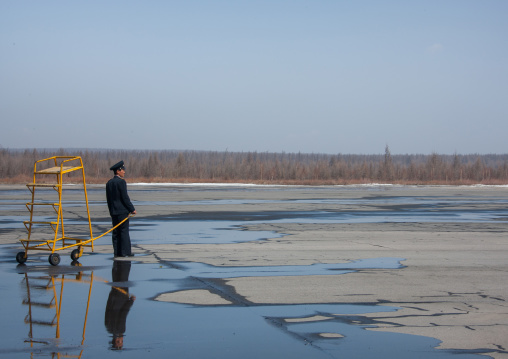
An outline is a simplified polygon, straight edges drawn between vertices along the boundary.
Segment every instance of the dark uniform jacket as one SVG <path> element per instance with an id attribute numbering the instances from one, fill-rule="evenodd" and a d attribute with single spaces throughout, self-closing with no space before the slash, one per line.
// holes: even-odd
<path id="1" fill-rule="evenodd" d="M 115 216 L 132 213 L 135 209 L 129 198 L 127 191 L 127 185 L 124 179 L 120 178 L 119 176 L 115 176 L 107 182 L 106 187 L 106 194 L 109 211 L 111 216 Z"/>

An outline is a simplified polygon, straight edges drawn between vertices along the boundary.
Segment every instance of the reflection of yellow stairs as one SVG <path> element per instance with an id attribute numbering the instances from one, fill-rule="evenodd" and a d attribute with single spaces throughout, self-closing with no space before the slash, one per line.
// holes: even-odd
<path id="1" fill-rule="evenodd" d="M 54 278 L 53 276 L 45 276 L 28 278 L 28 274 L 25 273 L 25 282 L 27 290 L 27 297 L 23 300 L 23 304 L 28 306 L 28 313 L 24 320 L 25 323 L 30 325 L 29 334 L 29 340 L 24 341 L 32 343 L 49 344 L 45 341 L 41 341 L 33 340 L 34 326 L 55 327 L 56 325 L 57 337 L 59 336 L 59 310 L 57 297 Z M 52 319 L 36 319 L 37 314 L 35 312 L 36 308 L 51 309 L 55 308 L 55 313 Z M 44 294 L 49 291 L 51 293 L 47 299 L 43 302 Z M 41 301 L 35 301 L 31 298 L 34 294 Z"/>
<path id="2" fill-rule="evenodd" d="M 75 275 L 66 276 L 62 274 L 60 279 L 58 276 L 44 276 L 30 277 L 25 273 L 25 282 L 27 291 L 27 295 L 23 300 L 23 305 L 28 305 L 28 313 L 23 321 L 29 325 L 29 330 L 28 339 L 24 341 L 33 348 L 35 344 L 50 345 L 50 338 L 60 339 L 60 317 L 62 305 L 64 282 L 90 282 L 83 328 L 81 346 L 84 345 L 88 312 L 89 308 L 91 292 L 94 278 L 93 272 L 88 276 L 80 272 Z M 83 351 L 82 347 L 78 347 L 79 353 L 78 355 L 69 354 L 67 347 L 65 353 L 55 352 L 52 353 L 52 358 L 81 358 Z M 55 332 L 49 336 L 34 338 L 34 332 L 36 327 L 41 328 L 40 332 L 44 332 L 44 328 L 55 328 Z M 47 358 L 47 354 L 43 351 L 38 350 L 31 354 L 32 359 L 37 353 Z M 46 313 L 48 309 L 56 311 L 54 315 Z M 58 282 L 60 282 L 60 288 L 58 294 Z"/>
<path id="3" fill-rule="evenodd" d="M 60 258 L 56 251 L 68 248 L 77 247 L 71 254 L 71 259 L 76 260 L 81 256 L 84 246 L 93 248 L 93 237 L 86 188 L 84 168 L 81 157 L 75 156 L 56 156 L 37 161 L 34 165 L 33 183 L 26 184 L 31 193 L 32 199 L 26 206 L 30 213 L 30 220 L 23 222 L 28 232 L 28 239 L 22 239 L 21 242 L 26 250 L 17 254 L 16 258 L 19 263 L 24 263 L 27 258 L 28 250 L 42 250 L 51 251 L 49 258 L 49 262 L 53 265 L 59 264 Z M 76 171 L 81 171 L 83 182 L 90 235 L 90 240 L 81 238 L 66 237 L 63 218 L 62 203 L 62 192 L 63 176 Z M 51 188 L 55 190 L 58 196 L 57 200 L 50 202 L 36 201 L 36 193 L 38 188 Z M 56 220 L 35 220 L 34 213 L 34 209 L 40 207 L 51 207 L 56 215 Z M 34 238 L 34 229 L 49 226 L 53 232 L 52 239 L 48 239 Z M 54 175 L 56 180 L 52 183 L 46 183 L 43 179 L 38 181 L 43 175 Z M 56 247 L 57 241 L 62 241 L 61 249 Z"/>

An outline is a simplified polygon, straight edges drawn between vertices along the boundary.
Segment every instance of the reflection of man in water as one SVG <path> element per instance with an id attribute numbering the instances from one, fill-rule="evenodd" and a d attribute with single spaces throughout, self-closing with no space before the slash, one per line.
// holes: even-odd
<path id="1" fill-rule="evenodd" d="M 118 287 L 116 286 L 111 289 L 108 299 L 105 314 L 105 324 L 107 331 L 113 335 L 112 344 L 112 348 L 120 350 L 123 346 L 123 337 L 126 330 L 126 319 L 130 309 L 136 298 L 135 296 L 130 296 L 128 287 Z M 131 261 L 114 261 L 112 271 L 112 282 L 126 282 L 128 281 L 131 265 Z"/>

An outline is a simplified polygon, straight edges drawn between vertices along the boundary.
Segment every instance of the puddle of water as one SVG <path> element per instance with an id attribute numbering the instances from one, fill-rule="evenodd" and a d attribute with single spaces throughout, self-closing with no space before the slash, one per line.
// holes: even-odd
<path id="1" fill-rule="evenodd" d="M 482 358 L 476 355 L 433 349 L 439 344 L 436 339 L 407 335 L 366 331 L 373 324 L 365 320 L 363 314 L 375 312 L 392 312 L 398 308 L 374 305 L 336 304 L 265 305 L 239 305 L 199 306 L 153 301 L 160 293 L 201 288 L 208 289 L 201 278 L 229 278 L 237 276 L 238 267 L 218 268 L 198 263 L 175 263 L 172 268 L 159 265 L 112 261 L 110 255 L 94 254 L 87 255 L 81 260 L 87 264 L 80 267 L 65 265 L 54 267 L 41 264 L 34 259 L 24 266 L 16 266 L 8 257 L 4 247 L 0 265 L 3 280 L 0 289 L 4 311 L 0 328 L 1 347 L 0 355 L 11 358 L 42 357 L 61 355 L 86 358 L 111 358 L 120 355 L 125 358 L 176 356 L 186 358 L 206 357 L 219 358 L 278 358 L 288 356 L 292 358 L 340 358 L 344 357 L 379 358 Z M 358 260 L 352 263 L 324 266 L 293 266 L 282 268 L 271 267 L 269 273 L 262 267 L 250 267 L 241 275 L 260 276 L 271 275 L 275 272 L 298 271 L 293 275 L 309 275 L 337 270 L 360 270 L 364 268 L 400 268 L 400 258 Z M 119 343 L 120 337 L 123 342 L 121 353 L 113 349 L 113 342 Z M 323 319 L 308 319 L 317 316 Z M 337 337 L 324 337 L 331 334 Z"/>
<path id="2" fill-rule="evenodd" d="M 394 196 L 392 197 L 372 197 L 353 199 L 330 199 L 324 198 L 289 200 L 246 200 L 242 199 L 222 200 L 186 201 L 182 202 L 168 201 L 135 202 L 136 206 L 149 205 L 181 205 L 218 204 L 277 203 L 285 202 L 321 204 L 380 205 L 408 205 L 409 207 L 395 207 L 373 211 L 305 211 L 249 213 L 242 214 L 243 219 L 219 220 L 205 220 L 198 218 L 180 216 L 163 220 L 155 220 L 137 219 L 131 223 L 131 231 L 138 231 L 135 236 L 140 240 L 149 240 L 156 244 L 169 243 L 228 243 L 248 241 L 274 237 L 273 232 L 267 232 L 255 234 L 248 231 L 231 231 L 244 224 L 267 223 L 356 223 L 411 222 L 495 222 L 508 216 L 508 208 L 502 207 L 496 210 L 483 210 L 481 204 L 506 204 L 507 200 L 492 198 L 465 199 L 436 196 Z M 15 229 L 24 228 L 22 220 L 28 220 L 28 213 L 25 219 L 14 216 L 3 216 L 0 220 L 0 229 Z M 4 208 L 25 208 L 25 201 L 13 200 L 0 200 Z M 83 207 L 84 201 L 72 201 L 63 205 L 68 208 L 74 206 Z M 446 208 L 465 204 L 473 209 L 458 210 Z M 79 220 L 67 220 L 67 224 L 74 225 L 84 224 Z M 90 206 L 105 205 L 105 202 L 91 201 Z M 93 222 L 94 225 L 103 225 L 109 229 L 110 223 Z M 17 191 L 2 191 L 4 195 L 8 192 L 13 194 Z M 42 215 L 38 220 L 47 220 Z M 150 233 L 143 230 L 150 228 Z M 90 192 L 104 190 L 94 189 Z"/>
<path id="3" fill-rule="evenodd" d="M 310 199 L 289 199 L 267 200 L 237 199 L 223 199 L 203 200 L 181 201 L 135 201 L 134 203 L 140 206 L 149 205 L 169 206 L 176 205 L 229 205 L 252 204 L 275 204 L 286 203 L 309 204 L 323 204 L 346 205 L 381 205 L 385 204 L 410 205 L 417 205 L 421 207 L 434 208 L 440 208 L 448 206 L 464 205 L 501 204 L 508 204 L 508 200 L 492 198 L 484 199 L 486 198 L 470 199 L 466 200 L 453 198 L 434 197 L 430 196 L 426 197 L 390 197 L 382 196 L 384 197 L 343 199 L 316 198 Z"/>
<path id="4" fill-rule="evenodd" d="M 16 358 L 61 356 L 89 358 L 110 358 L 118 355 L 127 358 L 176 356 L 186 358 L 206 357 L 229 358 L 343 358 L 486 358 L 471 352 L 437 350 L 438 340 L 430 338 L 365 330 L 375 325 L 362 314 L 397 310 L 397 308 L 378 305 L 313 304 L 289 305 L 255 305 L 238 299 L 234 305 L 200 306 L 154 301 L 162 293 L 201 289 L 210 290 L 206 280 L 242 277 L 340 275 L 364 269 L 400 269 L 403 258 L 381 258 L 361 260 L 343 264 L 317 264 L 306 266 L 215 267 L 201 263 L 175 262 L 171 266 L 133 263 L 130 267 L 112 259 L 112 255 L 88 254 L 82 259 L 83 266 L 75 267 L 62 263 L 58 268 L 47 265 L 47 255 L 30 256 L 26 266 L 16 266 L 14 255 L 19 250 L 0 245 L 0 294 L 2 298 L 2 320 L 0 324 L 0 357 Z M 322 211 L 306 212 L 249 213 L 247 219 L 217 221 L 178 217 L 153 220 L 137 219 L 131 223 L 133 243 L 229 243 L 277 237 L 274 233 L 240 230 L 243 224 L 288 222 L 309 223 L 353 223 L 451 221 L 489 221 L 507 214 L 503 211 L 463 210 L 446 211 L 447 202 L 440 198 L 382 198 L 378 203 L 408 203 L 416 206 L 395 211 L 335 212 Z M 0 220 L 0 228 L 23 228 L 22 220 L 15 216 L 2 216 Z M 113 350 L 113 339 L 123 337 L 123 351 Z M 348 200 L 351 204 L 372 203 L 372 199 Z M 340 203 L 324 199 L 315 199 L 304 203 Z M 83 225 L 84 221 L 70 221 L 69 224 Z M 236 204 L 230 200 L 213 204 Z M 109 229 L 109 223 L 95 223 Z M 226 294 L 229 288 L 218 288 Z M 315 316 L 325 319 L 309 319 Z M 162 205 L 167 203 L 149 202 Z"/>
<path id="5" fill-rule="evenodd" d="M 283 236 L 270 231 L 253 231 L 239 230 L 239 226 L 238 222 L 230 221 L 191 221 L 169 220 L 165 221 L 141 220 L 131 221 L 131 231 L 135 232 L 135 235 L 131 236 L 133 243 L 150 241 L 151 244 L 177 244 L 184 243 L 188 244 L 193 243 L 229 243 L 244 242 L 270 238 L 277 238 Z"/>
<path id="6" fill-rule="evenodd" d="M 248 277 L 271 276 L 290 276 L 313 275 L 334 275 L 350 273 L 360 269 L 399 269 L 405 267 L 399 263 L 405 258 L 369 258 L 346 263 L 336 264 L 325 264 L 321 263 L 309 265 L 261 266 L 254 266 L 250 267 L 240 266 L 236 267 L 232 266 L 220 266 L 218 267 L 202 263 L 184 262 L 186 263 L 176 262 L 172 263 L 193 276 L 203 278 L 227 278 Z"/>
<path id="7" fill-rule="evenodd" d="M 392 222 L 403 223 L 442 222 L 493 222 L 506 216 L 508 212 L 480 211 L 482 212 L 464 211 L 423 211 L 415 209 L 400 211 L 360 211 L 354 212 L 350 211 L 332 212 L 321 211 L 305 212 L 301 212 L 301 217 L 297 217 L 284 219 L 279 219 L 268 221 L 272 223 L 388 223 Z M 292 211 L 292 215 L 296 214 Z"/>
<path id="8" fill-rule="evenodd" d="M 397 222 L 402 223 L 425 222 L 494 222 L 498 219 L 504 218 L 506 214 L 491 213 L 487 211 L 478 213 L 466 212 L 419 212 L 415 211 L 409 212 L 384 212 L 380 211 L 368 212 L 335 212 L 316 211 L 312 212 L 293 212 L 287 213 L 281 212 L 266 214 L 258 221 L 255 214 L 245 214 L 244 217 L 251 217 L 251 220 L 217 220 L 181 219 L 179 217 L 154 220 L 136 219 L 131 222 L 131 231 L 136 233 L 132 237 L 133 244 L 149 241 L 154 244 L 167 244 L 192 243 L 196 244 L 207 243 L 234 243 L 281 237 L 285 234 L 268 231 L 252 231 L 242 230 L 242 225 L 272 223 L 376 223 Z M 104 223 L 105 227 L 110 223 Z"/>

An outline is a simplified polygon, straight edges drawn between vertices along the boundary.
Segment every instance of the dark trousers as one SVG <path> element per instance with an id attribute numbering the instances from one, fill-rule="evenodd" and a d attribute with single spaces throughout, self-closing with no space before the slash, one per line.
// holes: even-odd
<path id="1" fill-rule="evenodd" d="M 114 250 L 114 256 L 128 256 L 132 254 L 131 249 L 131 244 L 129 232 L 129 220 L 127 220 L 114 230 L 112 232 L 112 242 Z M 123 215 L 112 216 L 112 223 L 114 227 L 123 220 L 129 215 L 127 214 L 121 214 Z"/>

